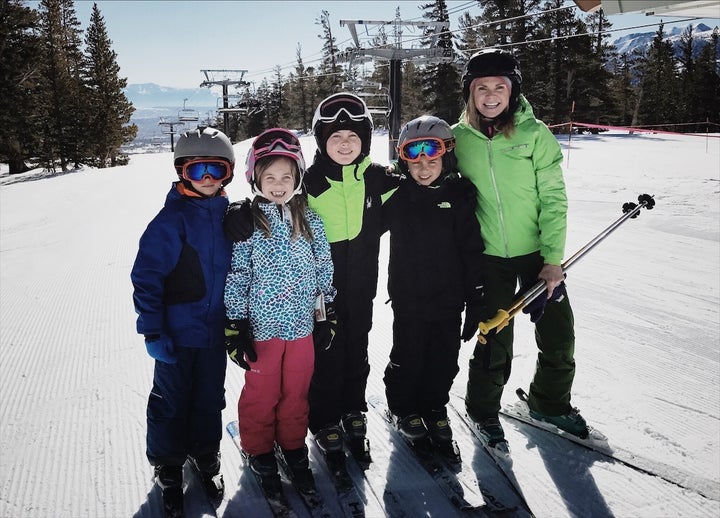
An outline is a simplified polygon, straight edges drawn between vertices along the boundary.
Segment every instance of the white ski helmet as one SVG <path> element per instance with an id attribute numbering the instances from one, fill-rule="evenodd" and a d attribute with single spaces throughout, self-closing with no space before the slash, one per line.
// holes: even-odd
<path id="1" fill-rule="evenodd" d="M 359 136 L 362 144 L 361 151 L 362 156 L 368 156 L 370 152 L 373 126 L 372 117 L 365 103 L 360 97 L 348 92 L 341 92 L 330 95 L 319 103 L 313 116 L 312 127 L 319 151 L 326 155 L 326 143 L 331 134 L 340 130 L 351 130 Z"/>

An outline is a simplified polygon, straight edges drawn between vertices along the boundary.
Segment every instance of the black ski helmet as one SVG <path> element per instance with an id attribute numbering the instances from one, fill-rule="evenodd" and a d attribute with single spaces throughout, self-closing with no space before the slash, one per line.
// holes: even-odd
<path id="1" fill-rule="evenodd" d="M 509 78 L 512 84 L 512 88 L 510 102 L 510 112 L 513 112 L 517 105 L 520 89 L 522 82 L 522 77 L 518 61 L 510 52 L 499 48 L 487 48 L 477 52 L 471 56 L 467 63 L 462 77 L 463 95 L 464 102 L 467 104 L 469 97 L 471 84 L 474 79 L 484 77 L 504 76 Z"/>

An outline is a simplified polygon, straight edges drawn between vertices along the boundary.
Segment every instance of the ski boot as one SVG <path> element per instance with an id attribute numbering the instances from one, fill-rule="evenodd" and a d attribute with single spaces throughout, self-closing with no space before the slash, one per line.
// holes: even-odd
<path id="1" fill-rule="evenodd" d="M 452 464 L 457 464 L 461 462 L 461 458 L 459 449 L 453 439 L 452 432 L 449 421 L 446 416 L 439 412 L 433 412 L 431 416 L 423 419 L 426 428 L 431 442 L 441 456 Z"/>
<path id="2" fill-rule="evenodd" d="M 343 445 L 342 431 L 338 425 L 330 425 L 318 431 L 314 436 L 315 442 L 322 453 L 328 468 L 333 478 L 342 477 L 346 472 L 346 458 Z"/>
<path id="3" fill-rule="evenodd" d="M 582 439 L 586 439 L 589 435 L 589 430 L 586 422 L 579 412 L 577 408 L 572 408 L 569 413 L 557 416 L 549 416 L 530 410 L 529 415 L 534 419 L 552 424 L 559 429 L 576 436 Z"/>
<path id="4" fill-rule="evenodd" d="M 398 431 L 404 438 L 413 443 L 419 440 L 426 439 L 428 435 L 428 431 L 423 422 L 422 418 L 417 414 L 411 414 L 404 417 L 393 416 L 394 423 Z"/>
<path id="5" fill-rule="evenodd" d="M 314 436 L 316 442 L 320 450 L 326 455 L 332 453 L 343 452 L 343 442 L 341 428 L 337 425 L 330 425 L 317 432 Z"/>
<path id="6" fill-rule="evenodd" d="M 309 465 L 308 450 L 306 446 L 296 449 L 288 450 L 277 447 L 276 454 L 281 462 L 285 464 L 286 471 L 291 479 L 293 484 L 300 493 L 307 494 L 312 494 L 316 493 L 316 489 L 314 477 Z"/>
<path id="7" fill-rule="evenodd" d="M 221 501 L 224 494 L 224 481 L 220 469 L 220 452 L 213 452 L 195 457 L 191 456 L 189 458 L 191 464 L 199 475 L 201 479 L 203 487 L 209 499 L 214 503 Z"/>
<path id="8" fill-rule="evenodd" d="M 157 485 L 161 488 L 164 514 L 165 518 L 184 518 L 184 513 L 183 488 L 182 489 L 183 475 L 183 470 L 182 466 L 173 466 L 157 465 L 154 470 L 154 474 Z"/>
<path id="9" fill-rule="evenodd" d="M 494 416 L 483 419 L 474 423 L 477 432 L 486 449 L 490 454 L 502 459 L 510 459 L 510 451 L 509 446 L 505 438 L 504 431 L 498 417 Z"/>
<path id="10" fill-rule="evenodd" d="M 362 464 L 368 464 L 372 462 L 370 454 L 370 448 L 369 441 L 366 436 L 367 432 L 366 417 L 363 413 L 359 412 L 351 412 L 343 415 L 341 419 L 341 425 L 348 443 L 350 451 L 353 457 Z"/>
<path id="11" fill-rule="evenodd" d="M 247 454 L 248 464 L 250 468 L 260 484 L 264 493 L 270 497 L 275 497 L 282 493 L 282 487 L 274 450 L 266 453 L 257 455 Z"/>

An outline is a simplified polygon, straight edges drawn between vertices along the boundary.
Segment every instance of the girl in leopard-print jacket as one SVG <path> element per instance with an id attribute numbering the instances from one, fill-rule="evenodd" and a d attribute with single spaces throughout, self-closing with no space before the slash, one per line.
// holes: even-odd
<path id="1" fill-rule="evenodd" d="M 272 454 L 275 442 L 286 452 L 303 450 L 308 426 L 308 391 L 314 368 L 313 330 L 315 301 L 320 294 L 328 304 L 334 300 L 336 289 L 332 286 L 333 268 L 331 254 L 322 222 L 317 214 L 307 207 L 306 197 L 302 191 L 304 164 L 299 146 L 284 130 L 275 129 L 270 137 L 259 136 L 250 152 L 254 155 L 248 162 L 248 178 L 256 196 L 251 205 L 256 227 L 253 234 L 247 241 L 234 243 L 230 272 L 227 277 L 225 292 L 226 315 L 229 321 L 245 321 L 252 335 L 252 343 L 257 357 L 245 375 L 245 382 L 238 404 L 240 439 L 243 450 L 252 458 Z M 263 147 L 263 137 L 268 143 Z"/>

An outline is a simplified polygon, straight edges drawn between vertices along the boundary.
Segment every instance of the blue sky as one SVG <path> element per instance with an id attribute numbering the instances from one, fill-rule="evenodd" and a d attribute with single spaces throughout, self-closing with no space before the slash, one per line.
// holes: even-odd
<path id="1" fill-rule="evenodd" d="M 369 0 L 341 1 L 173 1 L 101 0 L 96 2 L 104 18 L 123 75 L 131 83 L 154 83 L 165 86 L 182 87 L 197 87 L 205 78 L 200 69 L 247 69 L 246 80 L 259 82 L 264 77 L 272 78 L 274 66 L 281 65 L 284 75 L 291 70 L 296 61 L 297 45 L 301 45 L 301 55 L 306 66 L 315 65 L 321 56 L 320 26 L 316 22 L 324 9 L 329 12 L 332 31 L 340 49 L 352 44 L 348 26 L 340 27 L 340 20 L 392 21 L 398 7 L 402 21 L 420 21 L 422 12 L 419 7 L 424 1 L 373 1 Z M 639 15 L 610 16 L 614 29 L 660 22 L 660 18 Z M 480 13 L 475 1 L 447 1 L 451 15 L 451 29 L 457 29 L 457 20 L 466 9 L 472 16 Z M 84 30 L 89 25 L 93 1 L 75 0 L 76 15 Z M 404 27 L 404 42 L 418 35 L 417 29 Z M 668 31 L 676 18 L 669 18 L 665 20 Z M 632 32 L 654 31 L 656 27 L 647 27 Z M 707 25 L 720 25 L 718 20 L 706 20 Z"/>

